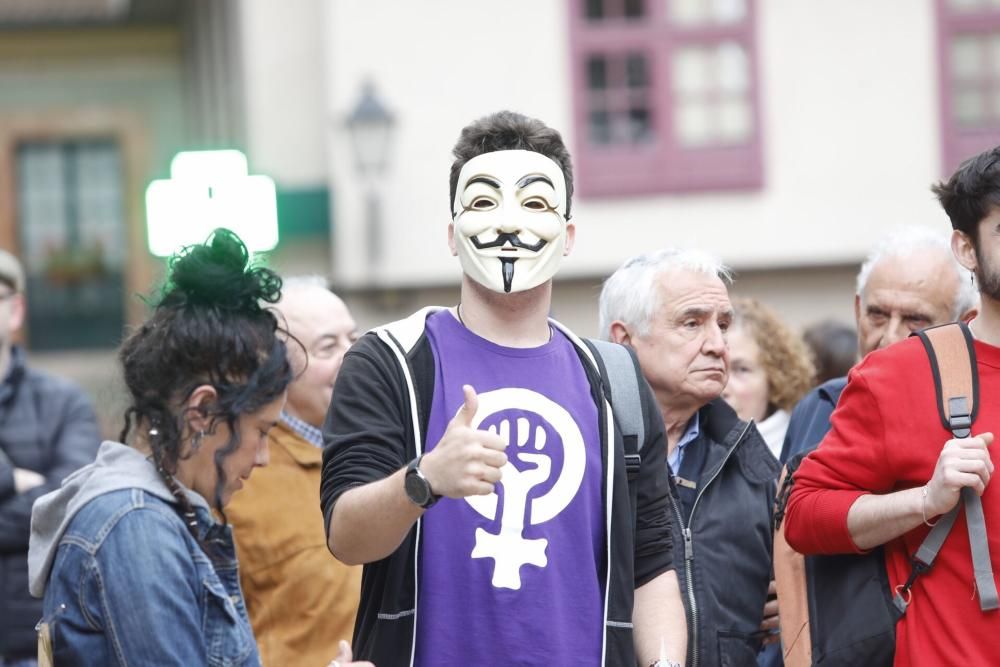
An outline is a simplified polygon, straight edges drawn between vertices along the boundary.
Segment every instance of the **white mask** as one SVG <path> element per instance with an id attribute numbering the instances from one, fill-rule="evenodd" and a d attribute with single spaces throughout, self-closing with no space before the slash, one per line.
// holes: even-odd
<path id="1" fill-rule="evenodd" d="M 529 290 L 553 278 L 565 253 L 567 234 L 565 177 L 558 164 L 540 153 L 526 150 L 503 150 L 482 154 L 468 161 L 459 174 L 453 208 L 455 246 L 464 272 L 472 279 L 491 290 L 506 293 Z"/>

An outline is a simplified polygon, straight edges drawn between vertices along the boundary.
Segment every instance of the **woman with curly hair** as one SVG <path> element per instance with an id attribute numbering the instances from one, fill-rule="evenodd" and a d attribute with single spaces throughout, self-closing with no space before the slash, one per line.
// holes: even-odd
<path id="1" fill-rule="evenodd" d="M 149 319 L 127 338 L 119 353 L 131 402 L 119 442 L 103 442 L 95 462 L 66 479 L 61 489 L 43 497 L 34 506 L 29 558 L 31 593 L 44 597 L 45 625 L 56 665 L 258 665 L 260 661 L 240 590 L 234 542 L 223 508 L 256 467 L 267 463 L 267 434 L 278 420 L 292 375 L 282 331 L 268 305 L 280 299 L 281 279 L 270 270 L 254 266 L 243 242 L 229 230 L 217 229 L 204 244 L 189 247 L 170 260 L 170 277 Z"/>
<path id="2" fill-rule="evenodd" d="M 779 456 L 788 425 L 790 409 L 813 387 L 815 371 L 805 343 L 783 323 L 772 310 L 754 299 L 741 298 L 733 300 L 735 318 L 727 336 L 730 358 L 729 380 L 722 396 L 736 411 L 741 420 L 753 419 L 775 457 Z"/>

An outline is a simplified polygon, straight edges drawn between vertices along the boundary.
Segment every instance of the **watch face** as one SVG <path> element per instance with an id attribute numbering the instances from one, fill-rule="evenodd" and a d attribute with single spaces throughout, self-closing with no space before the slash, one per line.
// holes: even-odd
<path id="1" fill-rule="evenodd" d="M 426 481 L 415 471 L 411 471 L 405 477 L 405 489 L 408 496 L 414 503 L 422 507 L 426 505 L 431 497 L 429 486 Z"/>

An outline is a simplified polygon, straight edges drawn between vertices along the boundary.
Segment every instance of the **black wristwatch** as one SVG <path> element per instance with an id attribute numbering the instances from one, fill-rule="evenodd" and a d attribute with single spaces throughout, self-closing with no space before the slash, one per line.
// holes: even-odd
<path id="1" fill-rule="evenodd" d="M 424 455 L 421 455 L 409 463 L 406 470 L 404 483 L 406 494 L 411 501 L 422 508 L 427 509 L 434 505 L 440 498 L 441 496 L 434 494 L 430 484 L 419 468 L 419 464 Z"/>

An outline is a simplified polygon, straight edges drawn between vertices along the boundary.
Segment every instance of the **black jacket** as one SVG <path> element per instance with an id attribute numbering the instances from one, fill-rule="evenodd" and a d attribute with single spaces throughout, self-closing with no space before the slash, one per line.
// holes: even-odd
<path id="1" fill-rule="evenodd" d="M 754 425 L 740 421 L 733 410 L 721 399 L 716 399 L 699 412 L 702 436 L 690 446 L 706 447 L 705 461 L 688 524 L 684 523 L 676 490 L 672 485 L 671 503 L 675 565 L 688 618 L 688 665 L 706 667 L 755 665 L 761 639 L 754 637 L 762 620 L 772 568 L 771 517 L 779 466 Z"/>
<path id="2" fill-rule="evenodd" d="M 780 458 L 782 464 L 786 463 L 799 453 L 811 451 L 816 448 L 831 428 L 831 416 L 847 383 L 846 376 L 829 380 L 809 393 L 797 403 L 791 414 Z"/>
<path id="3" fill-rule="evenodd" d="M 79 468 L 93 461 L 100 443 L 100 434 L 92 407 L 79 388 L 66 381 L 25 367 L 22 351 L 14 348 L 7 379 L 0 386 L 0 657 L 10 659 L 34 657 L 38 651 L 34 627 L 42 615 L 42 601 L 30 597 L 28 589 L 27 562 L 31 509 L 36 498 L 59 487 L 62 479 Z M 14 468 L 32 470 L 45 476 L 46 483 L 23 494 L 15 493 Z"/>
<path id="4" fill-rule="evenodd" d="M 372 332 L 362 337 L 346 355 L 336 383 L 334 398 L 326 421 L 321 503 L 328 529 L 332 508 L 341 494 L 352 487 L 381 479 L 399 470 L 418 453 L 404 369 L 397 360 L 397 353 Z M 620 430 L 616 428 L 614 448 L 613 511 L 610 536 L 605 536 L 612 564 L 602 563 L 602 592 L 610 580 L 606 638 L 606 665 L 635 665 L 635 658 L 631 626 L 634 589 L 672 568 L 670 517 L 668 510 L 669 483 L 665 459 L 666 447 L 662 422 L 647 384 L 641 383 L 646 438 L 639 450 L 643 458 L 638 479 L 638 517 L 633 524 Z M 416 609 L 415 557 L 419 544 L 419 521 L 398 549 L 390 557 L 365 565 L 354 639 L 355 656 L 385 667 L 410 664 Z M 421 444 L 425 438 L 435 378 L 433 351 L 423 335 L 406 355 L 407 371 L 413 376 Z M 583 361 L 596 403 L 603 406 L 600 377 L 589 361 Z M 605 434 L 608 411 L 598 409 L 600 433 Z M 606 442 L 601 441 L 605 463 L 609 450 Z"/>

